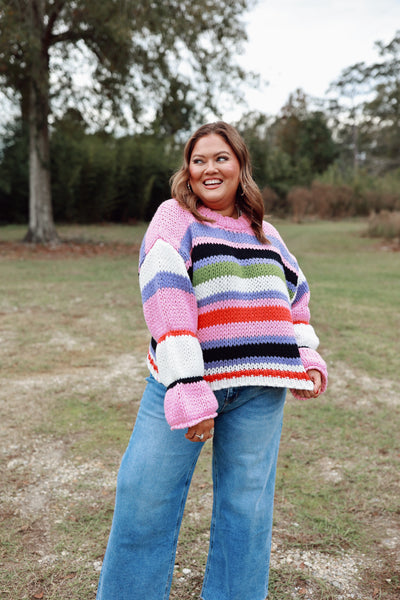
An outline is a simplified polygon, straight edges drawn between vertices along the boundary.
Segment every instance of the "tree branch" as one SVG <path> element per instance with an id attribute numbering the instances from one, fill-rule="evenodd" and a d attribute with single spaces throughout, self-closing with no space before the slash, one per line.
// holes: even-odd
<path id="1" fill-rule="evenodd" d="M 64 42 L 75 42 L 81 40 L 92 40 L 95 38 L 94 31 L 91 29 L 83 30 L 79 29 L 75 30 L 68 29 L 58 34 L 51 34 L 49 37 L 49 46 Z"/>
<path id="2" fill-rule="evenodd" d="M 48 23 L 46 28 L 44 37 L 46 41 L 50 42 L 49 41 L 51 37 L 53 28 L 55 23 L 65 4 L 65 0 L 59 0 L 54 3 L 52 12 L 49 15 Z"/>

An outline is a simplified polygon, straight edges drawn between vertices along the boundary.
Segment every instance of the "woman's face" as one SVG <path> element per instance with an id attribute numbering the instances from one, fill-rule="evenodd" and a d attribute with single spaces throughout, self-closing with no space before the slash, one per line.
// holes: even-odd
<path id="1" fill-rule="evenodd" d="M 240 179 L 240 164 L 234 152 L 221 136 L 214 134 L 210 134 L 199 139 L 193 149 L 189 164 L 190 184 L 194 193 L 198 196 L 205 206 L 220 213 L 225 216 L 236 216 L 236 194 Z"/>

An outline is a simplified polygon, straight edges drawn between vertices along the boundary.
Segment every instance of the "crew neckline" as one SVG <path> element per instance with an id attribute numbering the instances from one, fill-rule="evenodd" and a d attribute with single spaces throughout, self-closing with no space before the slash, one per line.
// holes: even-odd
<path id="1" fill-rule="evenodd" d="M 198 208 L 199 213 L 208 218 L 212 219 L 215 223 L 224 228 L 227 228 L 233 230 L 244 230 L 248 228 L 250 224 L 247 216 L 242 213 L 238 218 L 231 217 L 229 216 L 225 216 L 220 213 L 209 208 L 202 204 Z"/>

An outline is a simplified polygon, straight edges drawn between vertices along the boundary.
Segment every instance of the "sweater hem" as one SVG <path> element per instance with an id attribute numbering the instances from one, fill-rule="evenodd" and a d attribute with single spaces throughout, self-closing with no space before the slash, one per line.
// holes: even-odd
<path id="1" fill-rule="evenodd" d="M 251 376 L 242 376 L 238 377 L 230 377 L 225 379 L 221 379 L 213 382 L 207 382 L 212 391 L 235 387 L 253 386 L 272 387 L 305 390 L 313 390 L 313 382 L 310 380 L 297 380 L 290 378 L 273 377 Z M 158 372 L 150 361 L 148 355 L 147 365 L 150 372 L 157 381 L 160 382 L 160 380 Z M 205 381 L 208 381 L 205 376 Z"/>
<path id="2" fill-rule="evenodd" d="M 215 391 L 228 388 L 250 386 L 273 387 L 307 390 L 313 390 L 313 381 L 297 381 L 290 378 L 271 377 L 253 376 L 242 376 L 240 377 L 231 377 L 212 382 L 208 382 L 212 390 Z"/>

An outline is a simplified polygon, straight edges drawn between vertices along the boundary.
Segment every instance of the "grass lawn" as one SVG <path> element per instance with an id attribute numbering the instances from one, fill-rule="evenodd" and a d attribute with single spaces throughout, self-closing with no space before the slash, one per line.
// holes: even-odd
<path id="1" fill-rule="evenodd" d="M 145 362 L 148 334 L 143 320 L 137 276 L 138 248 L 146 226 L 59 226 L 59 234 L 67 243 L 56 249 L 25 248 L 18 243 L 26 228 L 0 227 L 0 477 L 0 598 L 15 600 L 93 600 L 110 525 L 118 464 L 131 432 L 147 373 Z M 327 600 L 394 600 L 400 597 L 400 511 L 399 507 L 400 425 L 399 338 L 400 324 L 400 254 L 365 236 L 366 221 L 351 220 L 342 222 L 275 223 L 306 274 L 312 290 L 311 313 L 330 372 L 329 392 L 317 400 L 300 402 L 288 395 L 277 479 L 270 589 L 270 600 L 294 599 Z M 206 556 L 212 493 L 210 474 L 211 444 L 206 444 L 197 467 L 187 505 L 177 554 L 172 600 L 198 598 Z"/>

